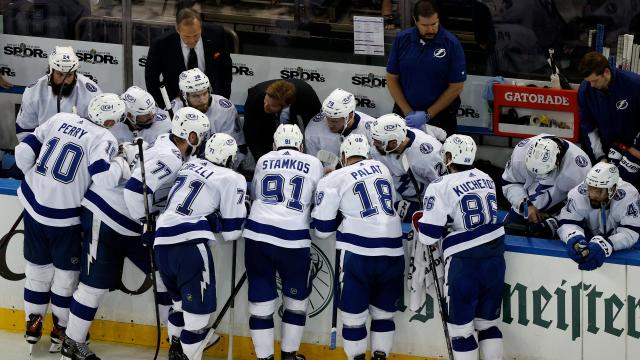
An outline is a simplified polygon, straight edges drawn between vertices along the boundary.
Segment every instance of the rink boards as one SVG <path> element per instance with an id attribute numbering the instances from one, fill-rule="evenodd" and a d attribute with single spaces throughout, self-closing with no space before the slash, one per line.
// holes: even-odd
<path id="1" fill-rule="evenodd" d="M 640 350 L 640 269 L 640 251 L 634 250 L 614 254 L 603 267 L 594 272 L 580 272 L 572 261 L 564 257 L 564 248 L 560 242 L 509 236 L 507 240 L 507 272 L 504 290 L 501 328 L 504 334 L 506 356 L 521 359 L 602 359 L 632 359 Z M 155 343 L 154 316 L 152 296 L 143 274 L 127 261 L 121 285 L 129 290 L 148 289 L 140 295 L 128 295 L 119 290 L 110 293 L 98 312 L 97 319 L 91 331 L 92 338 L 112 341 L 151 345 Z M 331 324 L 334 245 L 334 239 L 313 240 L 312 267 L 313 286 L 303 348 L 309 358 L 342 359 L 342 350 L 332 351 L 328 348 Z M 406 290 L 396 320 L 396 338 L 393 348 L 399 359 L 435 358 L 447 356 L 437 306 L 429 295 L 416 313 L 408 309 L 408 294 Z M 23 234 L 19 231 L 0 251 L 0 325 L 1 329 L 24 329 L 23 297 L 24 261 L 22 257 Z M 253 359 L 249 335 L 246 284 L 236 299 L 234 359 Z M 218 243 L 213 248 L 219 305 L 225 302 L 230 292 L 231 243 Z M 0 234 L 6 234 L 22 209 L 15 194 L 16 182 L 0 179 Z M 210 352 L 222 357 L 226 352 L 226 338 Z M 245 263 L 241 255 L 238 259 L 236 279 L 240 279 Z M 230 325 L 225 317 L 219 331 L 227 334 Z M 238 254 L 243 254 L 243 242 L 240 238 Z M 281 320 L 277 314 L 276 328 Z"/>

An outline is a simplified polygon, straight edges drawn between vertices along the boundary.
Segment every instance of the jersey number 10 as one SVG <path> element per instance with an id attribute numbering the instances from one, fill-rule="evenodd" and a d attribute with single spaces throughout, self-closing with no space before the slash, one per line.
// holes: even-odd
<path id="1" fill-rule="evenodd" d="M 67 184 L 74 180 L 84 153 L 82 147 L 72 142 L 68 142 L 61 147 L 52 168 L 51 174 L 54 179 L 62 183 Z M 60 139 L 56 137 L 49 140 L 46 144 L 46 149 L 40 160 L 36 165 L 35 172 L 41 175 L 46 176 L 48 169 L 47 165 L 59 143 Z"/>

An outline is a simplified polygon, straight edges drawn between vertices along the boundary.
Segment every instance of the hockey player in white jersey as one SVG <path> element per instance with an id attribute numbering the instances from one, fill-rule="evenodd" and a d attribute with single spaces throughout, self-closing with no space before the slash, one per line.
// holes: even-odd
<path id="1" fill-rule="evenodd" d="M 418 129 L 407 129 L 405 119 L 394 113 L 380 116 L 371 126 L 371 135 L 375 151 L 371 151 L 371 157 L 384 163 L 392 174 L 397 192 L 401 195 L 403 199 L 410 203 L 404 219 L 410 219 L 413 212 L 421 208 L 420 199 L 425 187 L 442 176 L 446 172 L 439 153 L 442 145 L 438 140 Z M 404 163 L 408 164 L 421 189 L 416 189 L 409 177 Z"/>
<path id="2" fill-rule="evenodd" d="M 211 130 L 211 134 L 216 133 L 225 133 L 233 137 L 238 145 L 239 149 L 238 157 L 236 159 L 236 165 L 243 160 L 247 153 L 247 148 L 244 135 L 237 111 L 233 103 L 229 100 L 222 96 L 212 93 L 209 78 L 198 68 L 182 71 L 179 77 L 180 101 L 173 102 L 173 109 L 174 113 L 179 109 L 185 106 L 190 106 L 195 108 L 202 112 L 209 118 Z"/>
<path id="3" fill-rule="evenodd" d="M 299 348 L 305 324 L 309 290 L 310 251 L 311 239 L 309 230 L 311 206 L 315 189 L 324 172 L 322 163 L 314 156 L 303 153 L 303 135 L 297 125 L 279 125 L 274 134 L 274 150 L 259 158 L 253 178 L 252 208 L 243 233 L 245 240 L 245 263 L 249 285 L 248 295 L 250 318 L 249 324 L 256 353 L 259 359 L 274 359 L 274 324 L 273 317 L 277 303 L 276 272 L 281 276 L 284 310 L 282 318 L 281 360 L 305 360 L 304 356 L 295 354 Z"/>
<path id="4" fill-rule="evenodd" d="M 165 210 L 158 218 L 154 249 L 159 271 L 173 301 L 173 309 L 183 317 L 183 329 L 181 329 L 180 340 L 184 353 L 189 360 L 200 359 L 203 355 L 197 351 L 207 335 L 210 315 L 216 310 L 215 270 L 211 250 L 207 243 L 215 239 L 213 231 L 220 232 L 225 241 L 236 240 L 240 235 L 247 211 L 245 206 L 246 180 L 230 168 L 234 163 L 237 152 L 237 144 L 230 135 L 219 133 L 213 135 L 206 144 L 204 155 L 206 159 L 193 159 L 183 165 L 178 174 Z"/>
<path id="5" fill-rule="evenodd" d="M 130 175 L 129 166 L 123 158 L 115 156 L 117 151 L 117 142 L 107 128 L 120 121 L 126 107 L 116 94 L 100 94 L 89 103 L 89 121 L 74 114 L 62 113 L 55 115 L 24 138 L 16 148 L 16 164 L 25 173 L 25 179 L 18 190 L 18 196 L 24 208 L 24 225 L 25 231 L 24 254 L 26 262 L 26 278 L 24 295 L 27 326 L 25 338 L 30 344 L 34 344 L 41 338 L 43 321 L 49 302 L 51 302 L 54 324 L 51 334 L 52 352 L 59 351 L 69 316 L 69 304 L 78 279 L 82 243 L 80 221 L 82 199 L 92 182 L 98 187 L 115 187 L 122 178 L 127 179 Z"/>
<path id="6" fill-rule="evenodd" d="M 318 157 L 323 163 L 327 172 L 334 170 L 339 162 L 340 145 L 345 137 L 353 133 L 363 135 L 370 139 L 369 129 L 375 118 L 361 112 L 355 111 L 356 105 L 356 100 L 353 94 L 337 87 L 323 102 L 322 107 L 322 112 L 316 115 L 309 123 L 305 129 L 305 153 Z"/>
<path id="7" fill-rule="evenodd" d="M 471 137 L 457 134 L 449 137 L 444 143 L 441 150 L 449 174 L 427 187 L 424 197 L 424 210 L 419 222 L 419 241 L 428 246 L 440 244 L 445 261 L 445 287 L 447 322 L 455 360 L 478 360 L 478 344 L 475 337 L 477 331 L 481 358 L 488 360 L 501 360 L 503 354 L 502 335 L 497 326 L 499 322 L 505 271 L 504 248 L 504 229 L 497 216 L 497 202 L 494 181 L 486 174 L 472 167 L 476 151 L 476 145 Z M 449 233 L 445 236 L 448 225 Z"/>
<path id="8" fill-rule="evenodd" d="M 93 81 L 81 74 L 77 73 L 79 66 L 79 60 L 72 47 L 56 46 L 55 50 L 48 57 L 49 68 L 48 73 L 26 88 L 22 98 L 21 107 L 16 119 L 16 135 L 20 141 L 37 127 L 59 112 L 76 113 L 82 118 L 88 119 L 88 106 L 92 98 L 101 93 L 100 89 Z"/>
<path id="9" fill-rule="evenodd" d="M 172 121 L 172 130 L 171 134 L 160 135 L 153 146 L 145 152 L 145 166 L 147 193 L 150 214 L 154 217 L 164 210 L 169 193 L 184 162 L 199 151 L 199 147 L 206 142 L 210 132 L 209 120 L 199 111 L 190 107 L 185 107 L 176 112 Z M 184 322 L 180 309 L 169 309 L 173 304 L 169 295 L 164 289 L 159 289 L 158 302 L 162 319 L 167 319 L 168 332 L 171 343 L 169 351 L 169 360 L 182 359 L 183 355 L 180 340 L 180 333 Z M 124 196 L 124 201 L 132 219 L 140 220 L 145 218 L 145 212 L 141 171 L 139 167 L 133 171 L 131 178 L 125 185 Z M 153 234 L 143 234 L 142 240 L 149 247 L 153 241 Z"/>
<path id="10" fill-rule="evenodd" d="M 638 240 L 640 229 L 639 193 L 635 187 L 619 178 L 618 168 L 612 164 L 600 162 L 591 168 L 586 177 L 586 181 L 572 189 L 569 193 L 567 203 L 560 213 L 558 235 L 566 243 L 569 257 L 578 263 L 578 269 L 590 271 L 597 269 L 604 263 L 605 259 L 616 251 L 631 248 Z"/>
<path id="11" fill-rule="evenodd" d="M 136 86 L 131 86 L 126 92 L 121 95 L 121 99 L 126 103 L 126 117 L 124 121 L 110 129 L 119 143 L 127 143 L 132 144 L 136 138 L 142 138 L 149 146 L 153 145 L 158 136 L 162 134 L 167 134 L 171 132 L 172 125 L 167 113 L 163 110 L 157 108 L 155 101 L 151 95 L 146 91 Z M 134 146 L 135 152 L 139 150 Z"/>
<path id="12" fill-rule="evenodd" d="M 586 153 L 574 144 L 560 138 L 545 133 L 522 141 L 514 149 L 510 159 L 507 163 L 502 178 L 502 190 L 504 195 L 511 204 L 512 208 L 504 221 L 507 228 L 511 224 L 518 224 L 527 226 L 534 235 L 553 238 L 558 224 L 553 216 L 557 215 L 567 198 L 568 191 L 583 181 L 591 165 L 590 161 Z"/>
<path id="13" fill-rule="evenodd" d="M 403 290 L 404 258 L 401 223 L 393 207 L 395 197 L 392 175 L 384 164 L 376 160 L 368 159 L 369 147 L 366 137 L 359 134 L 350 134 L 341 145 L 341 160 L 343 167 L 330 173 L 320 180 L 316 192 L 315 206 L 312 212 L 312 225 L 317 236 L 325 239 L 337 230 L 336 249 L 342 250 L 341 261 L 342 277 L 339 305 L 342 314 L 344 349 L 349 360 L 364 360 L 367 347 L 367 337 L 366 322 L 369 314 L 372 318 L 370 327 L 372 360 L 385 360 L 392 347 L 395 328 L 393 317 Z"/>

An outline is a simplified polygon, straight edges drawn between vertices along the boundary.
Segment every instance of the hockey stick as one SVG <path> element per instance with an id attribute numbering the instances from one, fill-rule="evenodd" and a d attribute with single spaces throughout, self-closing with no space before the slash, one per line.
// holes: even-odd
<path id="1" fill-rule="evenodd" d="M 447 323 L 447 317 L 445 312 L 446 300 L 443 296 L 443 293 L 438 280 L 435 260 L 430 245 L 426 246 L 430 264 L 431 271 L 434 281 L 438 306 L 443 328 L 448 354 L 450 360 L 454 359 L 450 336 Z M 408 161 L 404 154 L 402 157 L 402 165 L 414 187 L 419 190 L 419 184 L 412 171 L 410 168 Z"/>
<path id="2" fill-rule="evenodd" d="M 340 261 L 341 253 L 339 249 L 336 249 L 335 252 L 334 275 L 333 294 L 332 315 L 332 319 L 330 337 L 330 349 L 335 351 L 337 343 L 337 316 L 340 299 L 339 299 L 341 291 L 339 290 L 340 284 Z"/>
<path id="3" fill-rule="evenodd" d="M 139 160 L 141 172 L 142 190 L 143 191 L 145 215 L 145 221 L 143 233 L 146 233 L 153 230 L 154 225 L 152 222 L 152 218 L 150 214 L 148 200 L 145 169 L 143 150 L 143 138 L 138 138 L 136 142 L 139 152 Z M 154 297 L 156 323 L 156 345 L 154 357 L 154 360 L 156 360 L 159 352 L 161 335 L 160 320 L 158 300 L 158 291 L 155 272 L 155 264 L 153 250 L 153 246 L 148 246 L 151 275 L 153 293 Z"/>
<path id="4" fill-rule="evenodd" d="M 206 336 L 198 348 L 196 352 L 196 356 L 195 360 L 201 360 L 203 355 L 203 351 L 206 349 L 207 345 L 211 340 L 215 334 L 217 328 L 226 313 L 230 307 L 236 296 L 239 291 L 242 287 L 247 278 L 247 273 L 245 271 L 238 282 L 233 289 L 232 292 L 218 315 L 215 320 L 213 324 L 209 329 Z"/>
<path id="5" fill-rule="evenodd" d="M 229 328 L 228 332 L 229 340 L 227 360 L 233 360 L 233 328 L 235 324 L 235 321 L 234 299 L 233 299 L 230 306 Z M 233 251 L 232 249 L 233 255 L 232 263 L 231 286 L 231 290 L 233 293 L 235 283 L 236 271 L 237 242 L 238 241 L 233 241 Z"/>
<path id="6" fill-rule="evenodd" d="M 162 74 L 160 76 L 160 85 L 159 89 L 161 93 L 163 101 L 165 105 L 164 109 L 168 112 L 171 120 L 173 120 L 174 115 L 173 111 L 171 107 L 171 102 L 168 95 L 163 79 Z"/>

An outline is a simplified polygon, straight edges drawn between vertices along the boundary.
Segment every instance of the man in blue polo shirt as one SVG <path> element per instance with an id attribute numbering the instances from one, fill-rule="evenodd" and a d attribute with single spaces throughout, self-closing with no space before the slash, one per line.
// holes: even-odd
<path id="1" fill-rule="evenodd" d="M 388 89 L 395 102 L 394 112 L 406 117 L 407 126 L 418 128 L 427 123 L 441 128 L 449 134 L 455 133 L 457 124 L 457 112 L 460 105 L 460 97 L 466 77 L 466 67 L 463 49 L 458 39 L 452 34 L 439 25 L 438 9 L 435 0 L 421 0 L 414 5 L 413 16 L 416 26 L 399 33 L 394 42 L 390 53 L 387 68 L 387 81 Z"/>
<path id="2" fill-rule="evenodd" d="M 622 179 L 637 186 L 640 181 L 640 139 L 637 139 L 640 129 L 640 75 L 627 71 L 610 67 L 607 60 L 602 54 L 595 52 L 589 52 L 583 58 L 579 66 L 579 72 L 584 79 L 581 84 L 578 91 L 578 100 L 580 112 L 582 141 L 583 147 L 594 163 L 603 160 L 617 164 Z"/>

